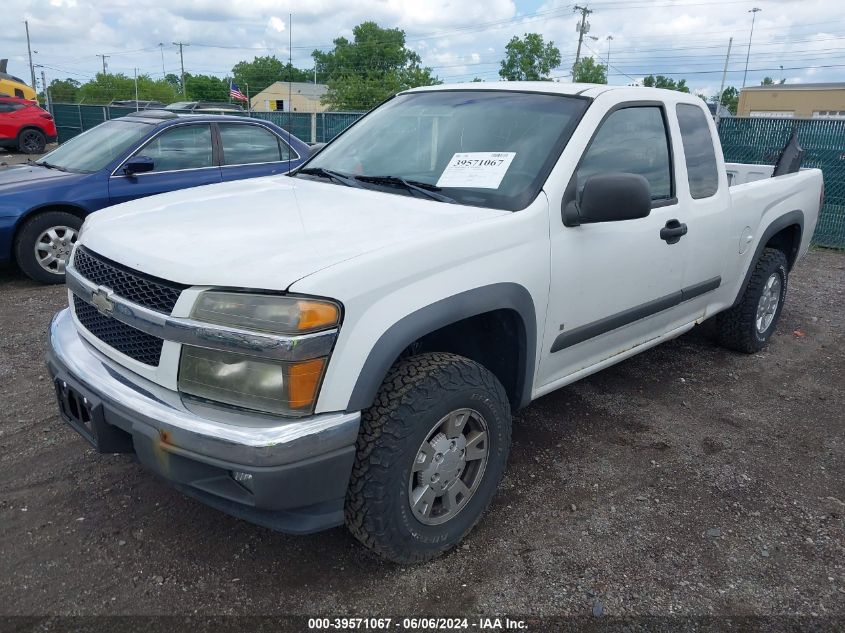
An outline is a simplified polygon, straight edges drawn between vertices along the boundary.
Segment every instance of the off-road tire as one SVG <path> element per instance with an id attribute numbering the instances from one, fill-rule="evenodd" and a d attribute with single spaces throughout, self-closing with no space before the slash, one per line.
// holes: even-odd
<path id="1" fill-rule="evenodd" d="M 740 301 L 734 306 L 716 317 L 716 331 L 718 342 L 726 348 L 745 353 L 756 353 L 764 347 L 775 330 L 785 301 L 788 277 L 788 262 L 783 252 L 777 249 L 765 248 L 756 264 L 747 287 Z M 766 283 L 772 273 L 780 276 L 781 285 L 779 302 L 773 319 L 764 332 L 759 332 L 756 326 L 757 308 Z"/>
<path id="2" fill-rule="evenodd" d="M 25 221 L 16 236 L 14 247 L 15 259 L 19 267 L 27 276 L 36 281 L 49 284 L 65 283 L 65 275 L 48 272 L 38 263 L 34 251 L 36 241 L 43 232 L 53 227 L 65 226 L 75 229 L 78 234 L 83 222 L 78 216 L 62 211 L 45 211 L 37 214 Z"/>
<path id="3" fill-rule="evenodd" d="M 353 535 L 367 547 L 385 558 L 401 564 L 417 563 L 437 557 L 457 545 L 475 525 L 489 505 L 505 470 L 511 437 L 511 414 L 508 398 L 501 384 L 493 374 L 480 364 L 458 355 L 443 353 L 424 353 L 401 361 L 394 365 L 380 388 L 373 405 L 363 413 L 357 444 L 357 452 L 345 505 L 346 525 Z M 444 416 L 460 408 L 471 408 L 483 415 L 488 427 L 489 446 L 488 461 L 477 489 L 461 511 L 444 523 L 437 525 L 427 525 L 417 520 L 410 508 L 408 486 L 412 466 L 420 446 L 433 425 Z"/>
<path id="4" fill-rule="evenodd" d="M 44 133 L 37 129 L 31 128 L 26 128 L 19 133 L 17 140 L 17 145 L 19 152 L 27 154 L 43 154 L 46 147 L 46 137 Z"/>

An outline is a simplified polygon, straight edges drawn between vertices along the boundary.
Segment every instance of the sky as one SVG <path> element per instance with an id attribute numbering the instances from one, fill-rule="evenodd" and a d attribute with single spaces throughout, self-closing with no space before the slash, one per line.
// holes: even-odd
<path id="1" fill-rule="evenodd" d="M 578 40 L 573 4 L 556 0 L 357 0 L 136 0 L 3 0 L 4 26 L 0 31 L 0 58 L 9 58 L 9 72 L 29 80 L 24 20 L 28 20 L 35 64 L 42 65 L 48 80 L 70 77 L 84 83 L 103 67 L 99 54 L 105 54 L 108 71 L 132 75 L 135 68 L 155 78 L 179 71 L 179 50 L 172 42 L 184 42 L 185 71 L 226 77 L 236 62 L 271 53 L 302 68 L 313 68 L 312 50 L 330 50 L 335 37 L 352 37 L 352 27 L 367 20 L 406 31 L 407 43 L 446 84 L 478 78 L 495 82 L 507 42 L 514 36 L 537 31 L 557 45 L 564 61 L 552 74 L 555 80 L 568 82 Z M 631 85 L 647 74 L 664 74 L 676 79 L 685 78 L 692 90 L 709 96 L 718 92 L 729 41 L 733 36 L 726 85 L 742 86 L 753 14 L 755 19 L 746 84 L 757 86 L 765 75 L 791 83 L 845 81 L 845 3 L 816 0 L 602 0 L 580 3 L 592 10 L 582 54 L 610 63 L 609 84 Z M 754 6 L 763 10 L 755 14 L 749 12 Z"/>

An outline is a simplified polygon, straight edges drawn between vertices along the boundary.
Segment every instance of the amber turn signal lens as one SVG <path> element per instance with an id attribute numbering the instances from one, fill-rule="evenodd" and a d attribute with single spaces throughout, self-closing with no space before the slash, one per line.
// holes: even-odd
<path id="1" fill-rule="evenodd" d="M 299 318 L 298 331 L 308 331 L 332 326 L 337 324 L 339 319 L 339 315 L 337 306 L 331 303 L 319 301 L 303 300 L 298 300 Z"/>
<path id="2" fill-rule="evenodd" d="M 292 409 L 309 408 L 313 405 L 325 365 L 325 358 L 319 358 L 294 364 L 289 367 L 288 378 L 288 391 L 289 405 Z"/>

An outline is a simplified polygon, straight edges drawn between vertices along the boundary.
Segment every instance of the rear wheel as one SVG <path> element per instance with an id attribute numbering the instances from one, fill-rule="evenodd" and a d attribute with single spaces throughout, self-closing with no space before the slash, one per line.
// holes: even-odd
<path id="1" fill-rule="evenodd" d="M 453 354 L 431 353 L 412 357 L 395 365 L 385 380 L 372 407 L 364 413 L 357 446 L 357 454 L 346 502 L 346 522 L 349 529 L 364 545 L 390 560 L 401 563 L 421 562 L 435 557 L 455 546 L 476 524 L 492 499 L 505 468 L 510 443 L 511 421 L 509 402 L 502 385 L 486 368 L 468 359 Z"/>
<path id="2" fill-rule="evenodd" d="M 20 132 L 18 139 L 18 150 L 27 154 L 40 154 L 44 152 L 46 145 L 46 136 L 40 130 L 29 128 Z"/>
<path id="3" fill-rule="evenodd" d="M 15 243 L 15 254 L 18 265 L 25 274 L 34 280 L 46 283 L 63 283 L 65 278 L 65 267 L 69 259 L 72 248 L 77 239 L 82 220 L 73 214 L 59 211 L 49 211 L 38 214 L 26 221 L 19 231 Z"/>
<path id="4" fill-rule="evenodd" d="M 774 332 L 780 317 L 786 293 L 788 277 L 787 267 L 788 263 L 783 251 L 767 248 L 763 252 L 755 267 L 746 289 L 739 303 L 716 317 L 716 327 L 719 340 L 722 345 L 734 350 L 747 353 L 754 353 L 762 349 Z"/>

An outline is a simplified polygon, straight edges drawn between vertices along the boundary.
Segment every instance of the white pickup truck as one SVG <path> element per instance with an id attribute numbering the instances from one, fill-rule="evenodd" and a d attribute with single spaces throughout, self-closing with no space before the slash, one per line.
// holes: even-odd
<path id="1" fill-rule="evenodd" d="M 725 164 L 714 124 L 702 100 L 682 93 L 644 88 L 527 82 L 430 86 L 399 94 L 358 121 L 292 174 L 213 185 L 132 201 L 88 217 L 66 272 L 70 307 L 56 314 L 50 327 L 48 359 L 63 418 L 103 452 L 133 451 L 142 463 L 184 492 L 228 513 L 277 530 L 304 533 L 345 524 L 364 545 L 395 562 L 423 561 L 448 550 L 464 537 L 487 509 L 507 464 L 513 411 L 558 388 L 679 335 L 712 316 L 724 345 L 743 352 L 759 351 L 777 326 L 790 270 L 808 249 L 823 195 L 822 173 L 811 168 L 771 178 L 771 168 Z"/>

